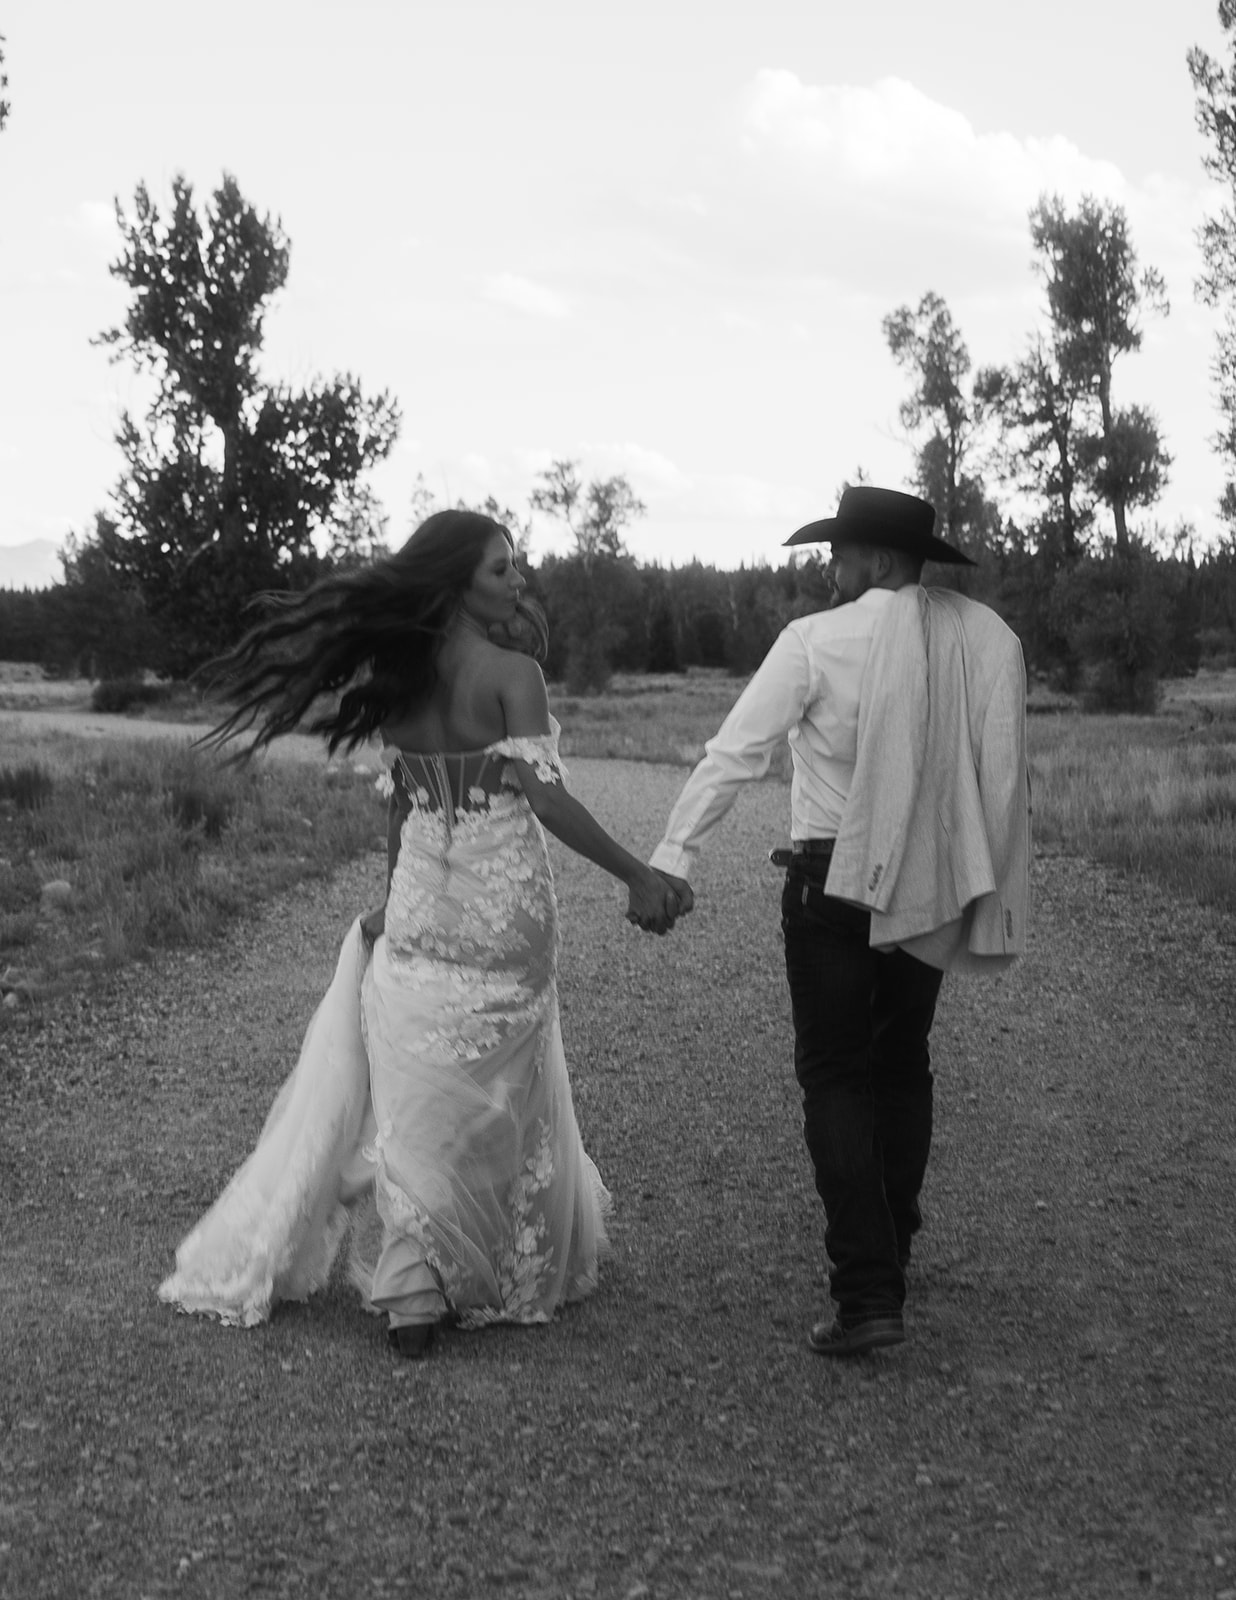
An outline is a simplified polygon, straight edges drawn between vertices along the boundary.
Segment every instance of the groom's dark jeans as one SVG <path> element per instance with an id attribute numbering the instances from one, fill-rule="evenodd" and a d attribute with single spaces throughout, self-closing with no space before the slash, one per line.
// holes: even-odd
<path id="1" fill-rule="evenodd" d="M 804 1102 L 804 1131 L 827 1221 L 825 1244 L 831 1263 L 830 1285 L 844 1325 L 899 1311 L 905 1298 L 904 1261 L 920 1220 L 918 1202 L 932 1138 L 932 1083 L 928 1039 L 943 974 L 899 950 L 880 952 L 869 947 L 869 913 L 823 894 L 830 853 L 793 856 L 783 892 L 782 921 L 796 1039 L 795 1066 Z"/>

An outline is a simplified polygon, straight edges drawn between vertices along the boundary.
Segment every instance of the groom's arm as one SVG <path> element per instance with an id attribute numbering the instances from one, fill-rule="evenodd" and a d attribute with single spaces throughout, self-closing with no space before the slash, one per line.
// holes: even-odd
<path id="1" fill-rule="evenodd" d="M 654 869 L 684 879 L 690 879 L 698 853 L 732 806 L 740 784 L 766 775 L 775 748 L 800 719 L 811 694 L 810 664 L 804 644 L 795 629 L 784 629 L 716 734 L 705 746 L 705 755 L 692 772 L 670 814 L 664 836 L 649 860 Z"/>

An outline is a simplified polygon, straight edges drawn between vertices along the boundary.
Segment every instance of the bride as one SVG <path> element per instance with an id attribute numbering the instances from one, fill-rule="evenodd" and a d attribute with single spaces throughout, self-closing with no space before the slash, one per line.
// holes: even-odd
<path id="1" fill-rule="evenodd" d="M 540 666 L 509 642 L 523 629 L 543 655 L 544 623 L 520 597 L 525 585 L 507 529 L 476 512 L 446 511 L 429 517 L 397 553 L 286 598 L 220 664 L 236 709 L 209 737 L 215 744 L 250 735 L 246 756 L 300 724 L 349 750 L 380 733 L 389 806 L 387 898 L 384 907 L 357 920 L 344 943 L 334 979 L 305 1036 L 299 1062 L 276 1098 L 256 1148 L 177 1251 L 175 1270 L 158 1290 L 163 1301 L 247 1327 L 266 1319 L 279 1301 L 304 1298 L 324 1285 L 351 1226 L 351 1274 L 369 1308 L 387 1313 L 391 1346 L 410 1359 L 427 1354 L 438 1323 L 540 1322 L 596 1286 L 609 1196 L 581 1141 L 571 1101 L 556 999 L 557 913 L 543 827 L 629 886 L 628 919 L 661 934 L 692 906 L 688 885 L 656 873 L 613 839 L 568 791 Z"/>

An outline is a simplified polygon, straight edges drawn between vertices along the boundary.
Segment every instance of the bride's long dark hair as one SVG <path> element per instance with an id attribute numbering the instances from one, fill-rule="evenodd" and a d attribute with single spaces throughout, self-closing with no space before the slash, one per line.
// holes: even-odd
<path id="1" fill-rule="evenodd" d="M 360 568 L 327 576 L 299 594 L 264 594 L 257 599 L 271 613 L 249 630 L 233 649 L 203 669 L 213 693 L 227 698 L 235 708 L 201 742 L 213 747 L 252 733 L 238 758 L 250 756 L 280 736 L 300 727 L 326 738 L 331 753 L 341 746 L 348 752 L 366 741 L 384 721 L 407 713 L 428 698 L 437 681 L 437 654 L 461 600 L 496 533 L 515 548 L 511 534 L 501 523 L 472 511 L 450 510 L 431 514 L 397 551 Z M 519 601 L 520 630 L 538 659 L 544 659 L 547 632 L 538 606 Z"/>

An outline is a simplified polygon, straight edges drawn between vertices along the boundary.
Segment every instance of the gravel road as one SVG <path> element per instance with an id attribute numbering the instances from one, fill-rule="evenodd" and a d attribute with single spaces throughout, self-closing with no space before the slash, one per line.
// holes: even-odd
<path id="1" fill-rule="evenodd" d="M 399 1366 L 341 1288 L 249 1335 L 170 1315 L 152 1297 L 176 1241 L 246 1150 L 329 975 L 342 932 L 383 881 L 377 857 L 263 907 L 226 946 L 157 959 L 100 994 L 69 997 L 41 1031 L 0 1035 L 0 1168 L 10 1225 L 1 1244 L 6 1448 L 0 1463 L 0 1590 L 17 1595 L 591 1596 L 679 1600 L 726 1596 L 1119 1597 L 1141 1594 L 1236 1600 L 1236 1334 L 1233 1330 L 1236 920 L 1177 903 L 1149 886 L 1061 854 L 1035 860 L 1032 951 L 1003 979 L 947 982 L 934 1035 L 938 1131 L 911 1278 L 907 1345 L 856 1364 L 827 1363 L 805 1349 L 806 1328 L 825 1308 L 821 1218 L 799 1132 L 777 924 L 778 874 L 763 858 L 785 829 L 786 791 L 771 783 L 747 791 L 703 864 L 698 911 L 664 942 L 627 927 L 617 887 L 558 848 L 563 1023 L 581 1126 L 618 1203 L 614 1256 L 597 1297 L 547 1329 L 450 1336 L 424 1367 Z M 644 765 L 576 761 L 573 789 L 637 850 L 652 847 L 683 773 Z M 91 1419 L 116 1439 L 101 1480 Z"/>

